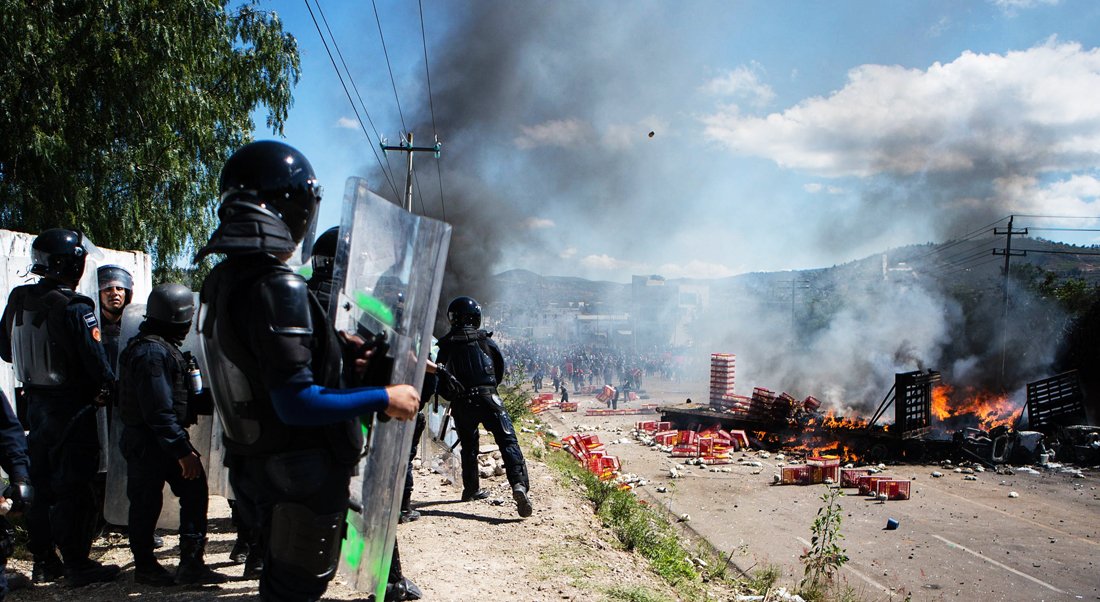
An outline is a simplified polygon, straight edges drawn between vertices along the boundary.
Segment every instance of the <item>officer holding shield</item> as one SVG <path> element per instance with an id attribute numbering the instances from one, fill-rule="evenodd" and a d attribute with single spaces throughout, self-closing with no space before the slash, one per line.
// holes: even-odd
<path id="1" fill-rule="evenodd" d="M 3 327 L 0 331 L 0 358 L 14 363 L 17 378 L 23 385 L 28 402 L 28 446 L 31 478 L 36 485 L 37 501 L 26 516 L 30 539 L 28 546 L 34 558 L 32 579 L 37 582 L 54 581 L 64 574 L 70 586 L 81 586 L 114 579 L 120 571 L 117 565 L 103 565 L 89 558 L 92 540 L 91 526 L 96 509 L 92 481 L 98 469 L 100 448 L 95 409 L 105 403 L 115 377 L 101 342 L 102 338 L 93 300 L 74 291 L 84 271 L 87 256 L 95 247 L 78 232 L 58 228 L 44 231 L 32 242 L 32 273 L 42 277 L 37 283 L 13 288 L 3 315 Z M 60 550 L 63 561 L 57 557 L 55 548 Z"/>
<path id="2" fill-rule="evenodd" d="M 266 554 L 259 587 L 262 600 L 318 601 L 336 572 L 343 525 L 348 508 L 350 479 L 363 447 L 359 417 L 369 412 L 381 412 L 401 420 L 411 420 L 418 408 L 419 392 L 410 385 L 341 389 L 341 342 L 316 298 L 286 263 L 302 240 L 310 244 L 321 192 L 306 156 L 280 141 L 258 141 L 242 147 L 229 158 L 220 174 L 220 225 L 195 260 L 214 252 L 225 254 L 203 283 L 201 329 L 216 406 L 225 428 L 227 448 L 241 460 L 230 467 L 230 478 L 242 509 L 255 510 Z"/>
<path id="3" fill-rule="evenodd" d="M 478 460 L 479 440 L 478 429 L 481 424 L 492 434 L 500 450 L 519 516 L 530 517 L 533 511 L 529 496 L 529 484 L 526 466 L 512 423 L 497 392 L 497 386 L 503 378 L 504 362 L 501 352 L 489 333 L 480 329 L 482 313 L 480 304 L 471 297 L 462 296 L 454 299 L 448 306 L 448 318 L 452 329 L 438 341 L 440 351 L 436 360 L 457 380 L 441 379 L 438 386 L 441 395 L 452 401 L 451 413 L 461 446 L 460 452 L 463 485 L 462 500 L 467 501 L 487 498 L 489 493 L 479 488 Z"/>
<path id="4" fill-rule="evenodd" d="M 119 266 L 114 265 L 102 266 L 97 269 L 100 315 L 100 325 L 103 342 L 112 366 L 117 366 L 118 353 L 120 352 L 120 340 L 122 328 L 122 317 L 125 307 L 132 302 L 133 294 L 133 279 L 129 271 Z"/>
<path id="5" fill-rule="evenodd" d="M 185 429 L 193 420 L 192 396 L 198 393 L 191 384 L 192 372 L 197 376 L 197 365 L 179 350 L 189 331 L 194 310 L 193 294 L 185 285 L 170 283 L 156 286 L 148 298 L 145 320 L 120 357 L 119 412 L 124 427 L 119 446 L 127 462 L 127 493 L 129 500 L 129 541 L 135 564 L 135 582 L 157 586 L 225 582 L 225 577 L 212 571 L 204 562 L 207 523 L 208 493 L 204 469 Z M 154 554 L 154 532 L 163 504 L 162 491 L 166 481 L 180 500 L 180 561 L 174 577 L 159 564 Z"/>

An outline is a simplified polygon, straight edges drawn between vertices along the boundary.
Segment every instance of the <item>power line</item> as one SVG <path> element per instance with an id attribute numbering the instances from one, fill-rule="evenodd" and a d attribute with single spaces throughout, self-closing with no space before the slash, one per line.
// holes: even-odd
<path id="1" fill-rule="evenodd" d="M 371 138 L 360 115 L 342 74 L 338 66 L 326 39 L 323 33 L 311 6 L 309 0 L 305 0 L 306 5 L 310 15 L 332 65 L 337 75 L 341 85 L 364 134 L 370 140 Z M 400 199 L 400 195 L 393 180 L 382 161 L 372 142 L 370 147 L 384 175 L 391 186 L 396 197 Z M 337 46 L 336 39 L 332 37 L 333 46 Z M 352 79 L 350 71 L 347 73 L 349 80 Z M 319 12 L 322 11 L 318 2 L 317 7 Z M 369 113 L 367 116 L 369 121 Z M 365 105 L 364 112 L 366 112 Z M 337 51 L 339 53 L 338 46 Z M 353 80 L 352 84 L 354 88 Z M 371 124 L 373 128 L 373 122 Z"/>
<path id="2" fill-rule="evenodd" d="M 1046 231 L 1066 231 L 1089 232 L 1100 232 L 1100 229 L 1071 228 L 1040 227 L 1029 226 L 1029 229 L 1033 230 Z"/>
<path id="3" fill-rule="evenodd" d="M 1100 251 L 1088 252 L 1063 251 L 1051 250 L 1026 249 L 1021 250 L 1026 253 L 1058 254 L 1067 255 L 1092 256 L 1100 256 Z"/>
<path id="4" fill-rule="evenodd" d="M 408 128 L 406 127 L 396 85 L 388 52 L 383 33 L 379 15 L 375 0 L 372 0 L 372 4 L 379 34 L 392 86 L 403 131 L 408 134 Z"/>
<path id="5" fill-rule="evenodd" d="M 426 41 L 426 35 L 422 0 L 418 0 L 424 58 L 425 70 L 433 130 L 433 136 L 438 142 L 438 132 L 434 110 L 434 102 L 432 92 Z M 436 168 L 440 194 L 440 200 L 442 212 L 442 219 L 446 222 L 446 215 L 442 181 L 438 158 L 436 164 Z"/>
<path id="6" fill-rule="evenodd" d="M 935 248 L 929 252 L 912 259 L 911 261 L 915 261 L 934 254 L 942 252 L 959 244 L 962 244 L 979 235 L 987 232 L 992 227 L 1008 218 L 1004 217 L 970 232 L 962 236 L 962 238 Z"/>

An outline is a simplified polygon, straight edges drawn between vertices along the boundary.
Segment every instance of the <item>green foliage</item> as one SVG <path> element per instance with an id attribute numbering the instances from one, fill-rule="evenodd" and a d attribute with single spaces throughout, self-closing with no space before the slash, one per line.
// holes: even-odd
<path id="1" fill-rule="evenodd" d="M 607 591 L 608 598 L 615 601 L 632 602 L 667 602 L 667 598 L 646 588 L 639 586 L 616 586 Z"/>
<path id="2" fill-rule="evenodd" d="M 811 529 L 812 535 L 810 547 L 801 557 L 804 567 L 804 577 L 799 586 L 805 591 L 820 591 L 825 584 L 831 583 L 834 576 L 848 560 L 845 549 L 840 546 L 840 540 L 844 538 L 840 531 L 842 516 L 842 511 L 839 505 L 839 498 L 845 494 L 838 488 L 829 488 L 820 498 L 824 505 L 819 509 Z"/>
<path id="3" fill-rule="evenodd" d="M 503 401 L 507 413 L 514 424 L 518 423 L 521 419 L 528 418 L 533 416 L 528 403 L 529 399 L 529 395 L 524 391 L 520 382 L 511 381 L 507 381 L 498 387 L 498 393 Z"/>
<path id="4" fill-rule="evenodd" d="M 634 551 L 649 560 L 654 571 L 664 579 L 690 597 L 700 595 L 698 585 L 699 575 L 675 531 L 662 514 L 639 502 L 631 491 L 619 489 L 615 484 L 602 481 L 595 475 L 584 469 L 564 451 L 552 454 L 557 457 L 552 464 L 565 472 L 585 487 L 586 496 L 593 502 L 594 510 L 612 531 L 625 549 Z"/>
<path id="5" fill-rule="evenodd" d="M 160 282 L 174 262 L 205 242 L 216 220 L 217 182 L 220 166 L 234 149 L 251 139 L 253 111 L 262 105 L 268 109 L 267 126 L 281 134 L 300 70 L 296 39 L 284 32 L 277 14 L 258 9 L 255 1 L 230 10 L 227 0 L 108 0 L 74 3 L 55 0 L 0 0 L 0 191 L 0 226 L 33 233 L 58 226 L 82 229 L 101 247 L 144 250 L 152 255 Z"/>
<path id="6" fill-rule="evenodd" d="M 778 565 L 772 564 L 768 564 L 753 571 L 750 579 L 747 584 L 750 589 L 754 592 L 761 593 L 766 592 L 775 586 L 782 574 L 782 570 Z"/>

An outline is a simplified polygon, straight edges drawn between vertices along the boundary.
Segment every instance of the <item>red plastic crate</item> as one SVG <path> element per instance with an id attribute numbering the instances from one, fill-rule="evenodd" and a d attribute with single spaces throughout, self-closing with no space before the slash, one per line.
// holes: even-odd
<path id="1" fill-rule="evenodd" d="M 906 500 L 910 499 L 910 494 L 911 482 L 906 479 L 882 479 L 876 481 L 874 485 L 874 492 L 876 496 L 880 496 L 885 493 L 888 500 Z"/>
<path id="2" fill-rule="evenodd" d="M 789 466 L 781 467 L 780 484 L 786 484 L 805 485 L 822 483 L 820 470 L 815 470 L 815 468 L 820 468 L 806 465 Z"/>
<path id="3" fill-rule="evenodd" d="M 877 482 L 885 480 L 895 480 L 895 477 L 882 475 L 870 475 L 872 476 L 862 477 L 859 478 L 859 495 L 874 495 Z"/>
<path id="4" fill-rule="evenodd" d="M 861 476 L 870 476 L 872 471 L 868 468 L 840 468 L 840 478 L 839 483 L 842 488 L 849 488 L 858 487 L 857 478 Z"/>

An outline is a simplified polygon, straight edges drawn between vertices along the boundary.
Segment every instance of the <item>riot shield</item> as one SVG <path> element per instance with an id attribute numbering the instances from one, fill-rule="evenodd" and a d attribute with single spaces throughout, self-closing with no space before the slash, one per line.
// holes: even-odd
<path id="1" fill-rule="evenodd" d="M 126 492 L 127 482 L 126 461 L 120 450 L 119 443 L 124 426 L 117 408 L 112 414 L 109 435 L 106 493 L 104 505 L 104 517 L 110 524 L 127 525 L 129 502 Z M 220 426 L 214 416 L 200 416 L 198 422 L 187 429 L 192 445 L 199 454 L 207 474 L 209 494 L 226 496 L 228 488 Z M 131 304 L 124 309 L 120 345 L 123 350 L 131 339 L 137 335 L 139 326 L 144 319 L 146 306 L 142 304 Z M 163 505 L 157 527 L 164 529 L 177 529 L 179 520 L 179 501 L 166 483 L 163 494 Z M 198 362 L 202 374 L 206 374 L 206 363 L 199 341 L 200 333 L 193 327 L 181 347 L 181 351 L 192 353 Z"/>
<path id="2" fill-rule="evenodd" d="M 81 237 L 87 251 L 84 271 L 75 291 L 93 300 L 96 319 L 100 319 L 101 313 L 97 271 L 99 266 L 105 259 L 103 252 L 96 247 L 89 239 Z M 100 444 L 99 464 L 97 472 L 104 473 L 108 471 L 110 452 L 108 448 L 109 434 L 108 415 L 105 407 L 101 407 L 96 410 L 97 426 Z M 117 365 L 112 367 L 117 375 Z"/>
<path id="3" fill-rule="evenodd" d="M 364 179 L 350 177 L 346 186 L 342 221 L 335 262 L 335 289 L 329 314 L 338 330 L 381 344 L 371 362 L 369 385 L 408 383 L 420 389 L 422 385 L 451 231 L 449 224 L 416 216 L 370 192 Z M 357 590 L 374 594 L 377 600 L 383 599 L 395 539 L 398 514 L 415 422 L 381 420 L 371 417 L 362 421 L 367 441 L 365 453 L 351 487 L 352 508 L 349 512 L 347 535 L 342 548 L 340 570 Z M 377 366 L 383 366 L 381 374 L 374 373 Z M 385 358 L 377 357 L 384 348 Z"/>
<path id="4" fill-rule="evenodd" d="M 204 414 L 197 416 L 197 422 L 187 428 L 189 438 L 193 448 L 197 451 L 207 476 L 208 494 L 232 498 L 228 484 L 228 470 L 224 463 L 225 451 L 220 420 L 215 411 L 208 415 Z M 199 321 L 195 319 L 189 332 L 181 347 L 181 351 L 194 357 L 199 367 L 204 393 L 210 394 L 209 370 L 204 347 L 201 341 L 201 332 L 198 328 Z M 194 295 L 194 303 L 196 308 L 200 306 L 199 295 L 196 291 Z"/>

